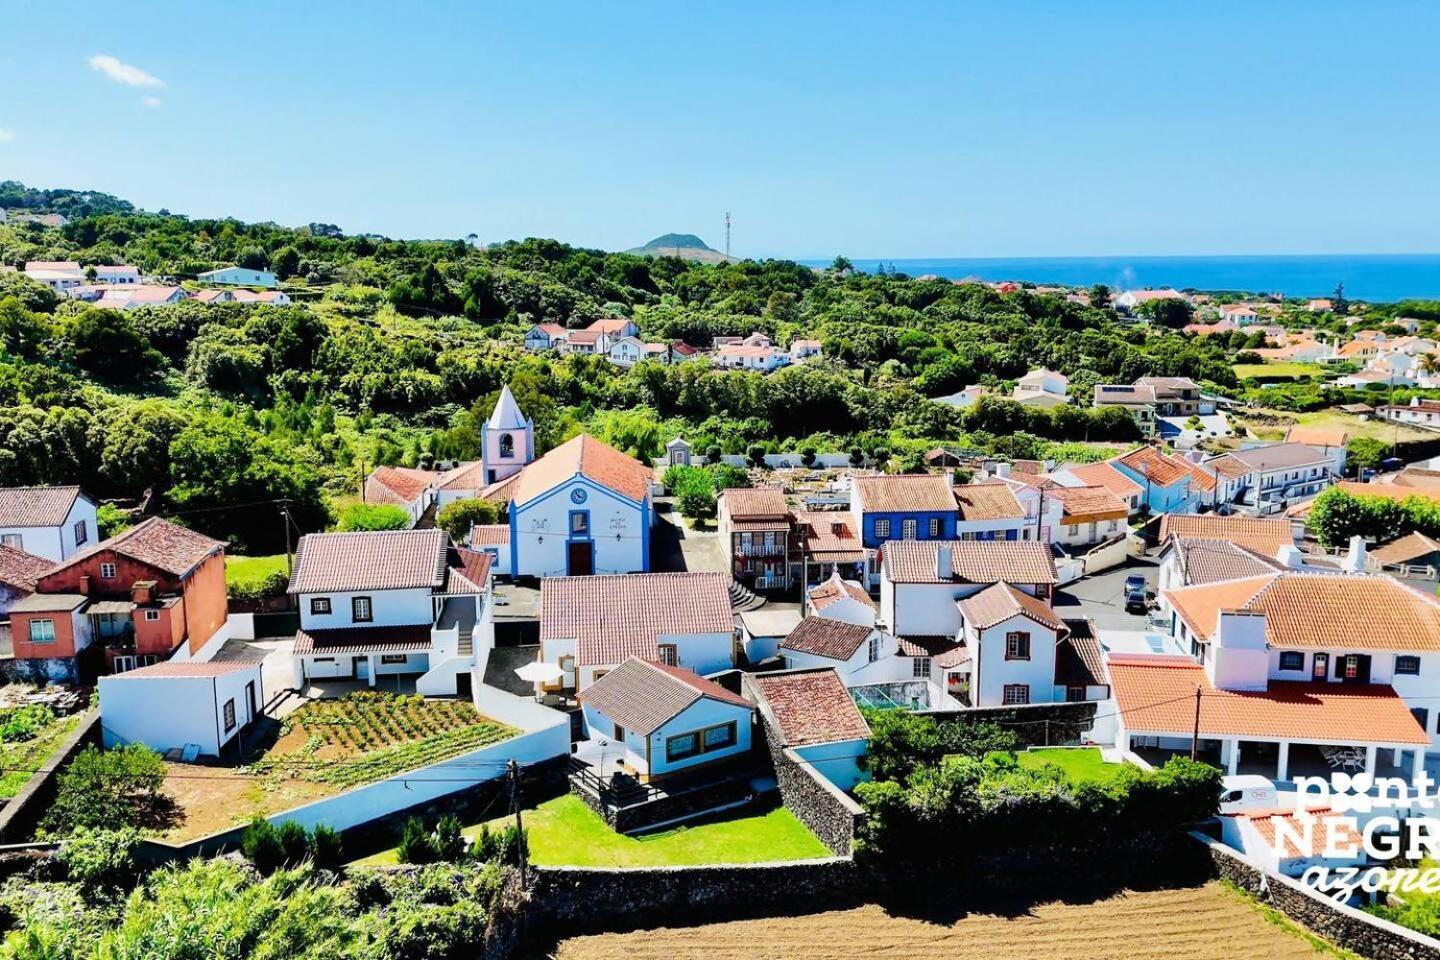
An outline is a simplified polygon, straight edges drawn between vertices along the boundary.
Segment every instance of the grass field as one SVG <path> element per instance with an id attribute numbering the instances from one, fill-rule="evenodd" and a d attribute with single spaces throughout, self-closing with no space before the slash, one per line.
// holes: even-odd
<path id="1" fill-rule="evenodd" d="M 1372 437 L 1386 442 L 1435 439 L 1436 434 L 1411 427 L 1380 420 L 1365 419 L 1336 409 L 1330 409 L 1304 413 L 1294 413 L 1269 409 L 1247 410 L 1236 412 L 1233 418 L 1237 424 L 1247 428 L 1262 440 L 1282 440 L 1288 427 L 1295 424 L 1314 426 L 1337 427 L 1346 430 L 1352 439 L 1358 437 Z"/>
<path id="2" fill-rule="evenodd" d="M 277 575 L 283 576 L 287 575 L 287 558 L 285 554 L 267 556 L 248 556 L 226 555 L 225 562 L 227 587 L 233 592 L 238 589 L 244 592 L 255 592 L 268 580 Z"/>
<path id="3" fill-rule="evenodd" d="M 1241 380 L 1254 378 L 1287 379 L 1297 379 L 1304 376 L 1321 377 L 1327 373 L 1326 368 L 1321 364 L 1294 362 L 1274 362 L 1257 364 L 1235 364 L 1233 368 L 1236 376 Z"/>
<path id="4" fill-rule="evenodd" d="M 1113 778 L 1124 765 L 1104 762 L 1100 750 L 1091 748 L 1058 749 L 1041 749 L 1017 752 L 1017 760 L 1022 767 L 1037 767 L 1043 764 L 1052 763 L 1058 765 L 1075 781 L 1105 782 Z"/>
<path id="5" fill-rule="evenodd" d="M 531 862 L 541 865 L 561 865 L 607 867 L 643 867 L 672 865 L 782 861 L 828 857 L 832 854 L 787 810 L 780 806 L 758 814 L 720 817 L 641 836 L 619 835 L 576 797 L 566 794 L 523 812 Z M 369 865 L 397 863 L 395 851 L 390 849 L 360 862 Z M 502 828 L 513 821 L 507 818 L 490 822 L 491 830 Z M 481 828 L 477 824 L 463 831 L 471 837 Z"/>
<path id="6" fill-rule="evenodd" d="M 1273 960 L 1312 960 L 1325 957 L 1348 957 L 1250 900 L 1213 882 L 1202 886 L 1159 891 L 1127 892 L 1096 902 L 1025 905 L 1008 914 L 970 914 L 957 919 L 932 920 L 893 915 L 877 906 L 799 916 L 582 937 L 561 942 L 553 955 L 559 960 L 740 960 L 746 958 L 817 960 L 851 960 L 858 955 L 887 958 L 943 957 L 961 960 L 1064 960 L 1081 957 L 1091 960 L 1227 960 L 1264 957 Z"/>
<path id="7" fill-rule="evenodd" d="M 31 777 L 32 771 L 44 765 L 51 755 L 78 725 L 80 717 L 76 715 L 51 720 L 39 728 L 31 738 L 0 743 L 0 765 L 5 769 L 0 775 L 0 800 L 8 800 L 14 797 Z M 34 712 L 38 708 L 24 708 Z M 14 711 L 5 711 L 6 716 Z"/>

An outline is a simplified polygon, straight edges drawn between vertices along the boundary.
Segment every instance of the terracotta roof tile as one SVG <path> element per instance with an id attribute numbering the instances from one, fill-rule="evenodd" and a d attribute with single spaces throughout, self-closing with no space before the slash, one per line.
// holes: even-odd
<path id="1" fill-rule="evenodd" d="M 1190 464 L 1181 458 L 1170 456 L 1150 446 L 1145 446 L 1117 458 L 1115 461 L 1123 464 L 1143 477 L 1148 476 L 1150 483 L 1163 487 L 1168 487 L 1191 477 Z"/>
<path id="2" fill-rule="evenodd" d="M 859 562 L 865 558 L 867 551 L 860 540 L 852 517 L 848 513 L 836 511 L 794 511 L 791 515 L 798 537 L 798 546 L 813 559 L 822 559 L 828 562 Z"/>
<path id="3" fill-rule="evenodd" d="M 858 583 L 833 577 L 809 590 L 809 596 L 812 604 L 817 611 L 822 611 L 847 596 L 875 610 L 876 604 L 867 591 Z"/>
<path id="4" fill-rule="evenodd" d="M 509 492 L 514 504 L 523 505 L 546 493 L 575 476 L 580 475 L 635 502 L 643 502 L 648 495 L 653 472 L 650 467 L 588 435 L 581 434 L 555 448 L 521 470 Z"/>
<path id="5" fill-rule="evenodd" d="M 97 553 L 107 550 L 179 577 L 184 577 L 211 555 L 224 552 L 224 543 L 159 517 L 151 517 L 106 540 L 94 544 L 78 552 L 52 569 L 58 570 L 67 568 Z"/>
<path id="6" fill-rule="evenodd" d="M 414 468 L 382 466 L 372 471 L 365 483 L 365 500 L 372 502 L 407 504 L 413 502 L 440 476 L 435 472 Z"/>
<path id="7" fill-rule="evenodd" d="M 293 654 L 316 655 L 351 655 L 397 653 L 411 653 L 428 651 L 432 647 L 431 627 L 427 625 L 409 626 L 385 626 L 298 630 L 293 648 Z"/>
<path id="8" fill-rule="evenodd" d="M 1112 690 L 1128 731 L 1190 737 L 1195 717 L 1195 690 L 1201 689 L 1200 734 L 1204 737 L 1247 736 L 1327 743 L 1429 744 L 1429 737 L 1391 686 L 1338 684 L 1325 682 L 1270 681 L 1268 690 L 1251 692 L 1215 690 L 1202 666 L 1187 658 L 1171 656 L 1111 655 L 1108 664 Z"/>
<path id="9" fill-rule="evenodd" d="M 459 562 L 449 567 L 447 574 L 446 592 L 454 594 L 475 593 L 484 593 L 489 583 L 492 560 L 490 554 L 480 551 L 458 548 L 456 552 Z"/>
<path id="10" fill-rule="evenodd" d="M 540 640 L 576 639 L 576 654 L 579 665 L 615 665 L 634 655 L 647 660 L 658 660 L 658 636 L 733 632 L 733 615 L 729 594 L 730 576 L 717 572 L 691 572 L 609 575 L 541 579 Z"/>
<path id="11" fill-rule="evenodd" d="M 1404 564 L 1416 559 L 1440 552 L 1440 541 L 1418 532 L 1413 532 L 1388 544 L 1369 551 L 1369 556 L 1382 563 L 1397 564 Z M 0 570 L 3 570 L 3 563 L 0 563 Z"/>
<path id="12" fill-rule="evenodd" d="M 582 702 L 625 728 L 647 736 L 696 702 L 705 698 L 753 710 L 750 702 L 689 670 L 631 657 L 592 683 L 577 695 Z"/>
<path id="13" fill-rule="evenodd" d="M 418 588 L 437 589 L 446 581 L 447 536 L 438 529 L 420 530 L 370 531 L 308 534 L 300 539 L 288 592 L 294 594 Z"/>
<path id="14" fill-rule="evenodd" d="M 1175 550 L 1183 575 L 1184 586 L 1200 585 L 1267 575 L 1285 568 L 1280 563 L 1259 553 L 1227 541 L 1180 537 L 1170 540 L 1169 548 Z"/>
<path id="15" fill-rule="evenodd" d="M 951 551 L 953 573 L 949 582 L 992 584 L 1003 581 L 1015 584 L 1051 584 L 1056 582 L 1053 559 L 1047 546 L 1033 541 L 890 541 L 883 547 L 883 570 L 893 583 L 940 583 L 936 570 L 937 553 L 943 546 Z"/>
<path id="16" fill-rule="evenodd" d="M 1004 582 L 1000 582 L 956 602 L 967 622 L 978 630 L 988 629 L 1015 616 L 1022 616 L 1058 632 L 1064 632 L 1067 628 L 1061 617 L 1044 601 L 1029 595 Z"/>
<path id="17" fill-rule="evenodd" d="M 22 550 L 0 544 L 0 583 L 20 591 L 33 592 L 39 577 L 55 567 L 54 561 L 49 559 L 32 555 Z"/>
<path id="18" fill-rule="evenodd" d="M 107 681 L 127 679 L 174 678 L 211 678 L 260 667 L 262 662 L 256 658 L 251 660 L 215 660 L 204 662 L 185 661 L 181 662 L 165 661 L 106 677 Z"/>
<path id="19" fill-rule="evenodd" d="M 485 467 L 483 461 L 474 462 L 460 465 L 439 475 L 435 481 L 436 488 L 444 490 L 483 490 L 488 484 L 485 479 Z"/>
<path id="20" fill-rule="evenodd" d="M 1060 501 L 1063 506 L 1063 512 L 1071 523 L 1093 522 L 1098 520 L 1125 519 L 1129 514 L 1128 504 L 1104 486 L 1067 487 L 1055 486 L 1046 490 L 1045 496 Z"/>
<path id="21" fill-rule="evenodd" d="M 954 497 L 961 521 L 975 521 L 1005 519 L 1024 519 L 1025 512 L 1008 485 L 1000 482 L 984 482 L 954 487 Z"/>
<path id="22" fill-rule="evenodd" d="M 1166 514 L 1161 519 L 1159 538 L 1162 543 L 1173 537 L 1192 539 L 1219 540 L 1251 548 L 1268 556 L 1273 556 L 1282 547 L 1295 545 L 1291 521 L 1283 518 L 1254 518 L 1213 514 L 1193 515 Z"/>
<path id="23" fill-rule="evenodd" d="M 468 536 L 468 541 L 471 547 L 506 545 L 510 542 L 510 527 L 506 524 L 473 525 Z"/>
<path id="24" fill-rule="evenodd" d="M 783 490 L 779 487 L 769 486 L 753 488 L 732 488 L 722 491 L 721 498 L 730 517 L 734 519 L 761 517 L 788 518 L 788 507 Z"/>
<path id="25" fill-rule="evenodd" d="M 49 527 L 63 525 L 80 492 L 79 486 L 63 486 L 53 487 L 34 486 L 0 488 L 0 527 Z"/>
<path id="26" fill-rule="evenodd" d="M 1220 611 L 1239 610 L 1265 613 L 1267 642 L 1274 648 L 1332 648 L 1440 652 L 1440 603 L 1385 576 L 1285 572 L 1233 581 L 1171 589 L 1164 593 L 1192 631 L 1206 640 L 1214 634 Z"/>
<path id="27" fill-rule="evenodd" d="M 1068 472 L 1087 485 L 1097 485 L 1105 487 L 1117 496 L 1123 499 L 1138 495 L 1144 491 L 1142 487 L 1108 462 L 1078 465 L 1068 468 Z"/>
<path id="28" fill-rule="evenodd" d="M 1104 656 L 1092 620 L 1064 620 L 1070 634 L 1057 641 L 1054 683 L 1065 686 L 1107 686 L 1109 681 L 1104 662 Z"/>
<path id="29" fill-rule="evenodd" d="M 1309 831 L 1302 824 L 1299 812 L 1294 809 L 1250 810 L 1228 815 L 1247 820 L 1254 826 L 1260 838 L 1268 847 L 1279 852 L 1282 858 L 1323 856 L 1327 844 L 1332 836 L 1337 844 L 1354 844 L 1358 847 L 1363 841 L 1363 835 L 1356 830 L 1351 817 L 1338 815 L 1328 807 L 1307 808 L 1306 816 L 1315 820 Z M 1290 821 L 1290 826 L 1280 847 L 1276 844 L 1278 821 Z"/>
<path id="30" fill-rule="evenodd" d="M 756 691 L 778 727 L 783 744 L 792 747 L 870 738 L 870 729 L 837 673 L 832 667 L 818 670 L 790 671 L 756 675 L 754 679 Z"/>
<path id="31" fill-rule="evenodd" d="M 873 627 L 857 625 L 824 617 L 813 616 L 804 618 L 779 644 L 780 650 L 790 650 L 841 661 L 848 660 L 875 631 Z"/>
<path id="32" fill-rule="evenodd" d="M 1348 441 L 1348 431 L 1341 427 L 1297 425 L 1288 428 L 1285 439 L 1287 443 L 1298 443 L 1321 447 L 1345 447 Z"/>
<path id="33" fill-rule="evenodd" d="M 854 492 L 863 512 L 955 512 L 956 502 L 951 485 L 942 474 L 922 474 L 918 475 L 896 475 L 862 476 L 854 478 Z"/>

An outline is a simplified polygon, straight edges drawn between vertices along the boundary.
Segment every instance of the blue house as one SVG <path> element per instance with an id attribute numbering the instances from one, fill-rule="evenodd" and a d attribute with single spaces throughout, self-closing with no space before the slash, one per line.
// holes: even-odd
<path id="1" fill-rule="evenodd" d="M 1196 467 L 1183 458 L 1165 453 L 1153 447 L 1146 446 L 1111 461 L 1113 466 L 1143 489 L 1143 502 L 1153 514 L 1190 512 L 1194 507 L 1199 493 L 1196 482 Z"/>
<path id="2" fill-rule="evenodd" d="M 888 475 L 856 477 L 853 482 L 851 511 L 865 548 L 878 548 L 888 540 L 956 540 L 957 504 L 951 476 L 947 474 L 921 474 L 917 475 Z"/>

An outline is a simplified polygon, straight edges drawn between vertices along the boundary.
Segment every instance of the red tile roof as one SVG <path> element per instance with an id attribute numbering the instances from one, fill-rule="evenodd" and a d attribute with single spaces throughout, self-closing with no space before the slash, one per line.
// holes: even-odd
<path id="1" fill-rule="evenodd" d="M 596 320 L 585 329 L 592 331 L 610 334 L 618 333 L 633 323 L 632 319 L 621 317 L 614 318 L 604 318 Z"/>
<path id="2" fill-rule="evenodd" d="M 427 625 L 388 626 L 301 630 L 297 632 L 292 653 L 299 655 L 352 655 L 425 652 L 432 647 L 431 627 Z"/>
<path id="3" fill-rule="evenodd" d="M 288 591 L 291 595 L 349 591 L 422 588 L 435 589 L 445 584 L 447 535 L 439 529 L 422 530 L 372 531 L 309 534 L 301 538 L 296 551 L 293 572 Z"/>
<path id="4" fill-rule="evenodd" d="M 80 492 L 79 486 L 59 486 L 53 487 L 34 486 L 0 488 L 0 527 L 49 527 L 63 525 Z"/>
<path id="5" fill-rule="evenodd" d="M 870 731 L 863 717 L 837 673 L 832 667 L 818 670 L 790 671 L 755 675 L 754 682 L 756 691 L 778 728 L 783 745 L 793 747 L 864 739 L 868 740 Z"/>
<path id="6" fill-rule="evenodd" d="M 1063 514 L 1071 524 L 1128 518 L 1129 513 L 1128 504 L 1104 486 L 1064 487 L 1059 485 L 1046 489 L 1045 496 L 1060 501 L 1063 506 Z"/>
<path id="7" fill-rule="evenodd" d="M 748 700 L 689 670 L 632 657 L 592 683 L 577 695 L 580 701 L 624 728 L 647 736 L 701 699 L 708 699 L 751 710 L 753 706 Z"/>
<path id="8" fill-rule="evenodd" d="M 896 475 L 862 476 L 854 478 L 854 494 L 863 512 L 955 512 L 956 501 L 952 486 L 942 474 L 921 474 L 917 475 Z"/>
<path id="9" fill-rule="evenodd" d="M 1142 487 L 1108 462 L 1078 465 L 1068 468 L 1068 472 L 1087 485 L 1099 485 L 1105 487 L 1122 499 L 1136 496 L 1143 492 Z"/>
<path id="10" fill-rule="evenodd" d="M 1324 682 L 1270 681 L 1268 690 L 1251 692 L 1215 690 L 1202 665 L 1181 656 L 1111 655 L 1108 665 L 1113 693 L 1127 731 L 1190 737 L 1194 725 L 1196 688 L 1201 690 L 1200 733 L 1202 737 L 1258 737 L 1327 743 L 1429 744 L 1429 737 L 1409 711 L 1408 706 L 1390 686 L 1341 684 Z"/>
<path id="11" fill-rule="evenodd" d="M 843 580 L 832 577 L 808 591 L 810 599 L 816 611 L 821 611 L 844 598 L 849 597 L 872 609 L 877 606 L 867 591 L 856 582 Z"/>
<path id="12" fill-rule="evenodd" d="M 483 593 L 489 584 L 492 559 L 489 553 L 461 548 L 457 548 L 456 553 L 460 562 L 450 567 L 447 576 L 446 593 Z"/>
<path id="13" fill-rule="evenodd" d="M 1150 483 L 1163 487 L 1168 487 L 1192 476 L 1189 463 L 1178 457 L 1170 456 L 1150 446 L 1145 446 L 1115 459 L 1143 477 L 1148 476 Z"/>
<path id="14" fill-rule="evenodd" d="M 1193 515 L 1166 514 L 1161 519 L 1159 538 L 1162 543 L 1173 537 L 1191 539 L 1221 540 L 1249 548 L 1272 557 L 1282 547 L 1295 545 L 1291 521 L 1283 518 L 1254 518 L 1213 514 Z"/>
<path id="15" fill-rule="evenodd" d="M 1053 559 L 1047 546 L 1034 541 L 890 541 L 884 546 L 882 559 L 884 571 L 892 583 L 941 583 L 936 574 L 937 551 L 944 546 L 951 551 L 953 575 L 948 582 L 1034 584 L 1051 584 L 1056 582 Z"/>
<path id="16" fill-rule="evenodd" d="M 770 486 L 753 488 L 732 488 L 722 491 L 721 498 L 729 515 L 733 519 L 760 517 L 788 517 L 788 507 L 783 490 L 779 487 Z"/>
<path id="17" fill-rule="evenodd" d="M 540 640 L 576 639 L 577 662 L 582 665 L 615 665 L 634 655 L 647 660 L 658 660 L 658 636 L 732 633 L 734 620 L 729 595 L 730 576 L 719 572 L 693 572 L 608 575 L 541 579 Z"/>
<path id="18" fill-rule="evenodd" d="M 174 678 L 211 678 L 260 667 L 262 662 L 256 658 L 251 660 L 231 660 L 200 662 L 189 661 L 177 662 L 166 661 L 138 668 L 108 677 L 106 680 L 127 679 Z"/>
<path id="19" fill-rule="evenodd" d="M 366 499 L 377 502 L 408 503 L 414 502 L 440 476 L 435 472 L 414 468 L 382 466 L 372 471 L 366 482 Z"/>
<path id="20" fill-rule="evenodd" d="M 1183 585 L 1190 586 L 1261 576 L 1283 569 L 1284 565 L 1257 552 L 1223 540 L 1208 540 L 1177 536 L 1169 542 L 1169 548 L 1175 552 L 1183 574 Z"/>
<path id="21" fill-rule="evenodd" d="M 874 632 L 874 627 L 862 626 L 818 616 L 805 617 L 779 644 L 779 649 L 805 653 L 840 661 L 847 661 Z"/>
<path id="22" fill-rule="evenodd" d="M 1412 533 L 1368 552 L 1370 557 L 1383 563 L 1404 564 L 1416 559 L 1440 553 L 1440 541 L 1419 532 Z M 4 563 L 0 563 L 1 570 Z"/>
<path id="23" fill-rule="evenodd" d="M 33 592 L 39 577 L 54 567 L 54 561 L 49 559 L 32 555 L 22 550 L 0 544 L 0 584 L 25 592 Z"/>
<path id="24" fill-rule="evenodd" d="M 1004 519 L 1024 519 L 1025 512 L 1008 485 L 1002 482 L 983 482 L 955 487 L 953 491 L 960 521 L 978 521 Z"/>
<path id="25" fill-rule="evenodd" d="M 469 543 L 472 547 L 504 545 L 510 543 L 510 529 L 508 524 L 473 525 L 468 536 Z"/>
<path id="26" fill-rule="evenodd" d="M 1387 576 L 1285 572 L 1237 580 L 1171 589 L 1163 592 L 1192 631 L 1205 640 L 1214 635 L 1220 612 L 1238 610 L 1266 613 L 1266 637 L 1272 648 L 1329 648 L 1440 652 L 1440 601 L 1407 587 Z"/>
<path id="27" fill-rule="evenodd" d="M 159 517 L 151 517 L 106 540 L 94 544 L 78 552 L 52 569 L 58 570 L 67 568 L 101 551 L 110 551 L 178 577 L 186 576 L 208 557 L 223 552 L 224 543 Z"/>
<path id="28" fill-rule="evenodd" d="M 1055 613 L 1047 602 L 1031 596 L 1004 582 L 999 582 L 957 602 L 957 606 L 967 622 L 978 630 L 984 630 L 1017 616 L 1023 616 L 1058 633 L 1068 629 L 1061 617 Z"/>
<path id="29" fill-rule="evenodd" d="M 1347 445 L 1349 433 L 1342 427 L 1326 427 L 1322 425 L 1297 425 L 1288 428 L 1285 438 L 1286 443 L 1297 443 L 1320 447 L 1343 447 Z"/>
<path id="30" fill-rule="evenodd" d="M 439 475 L 434 481 L 436 488 L 446 490 L 483 490 L 488 484 L 485 478 L 485 467 L 483 461 L 476 461 L 471 463 L 462 464 Z"/>
<path id="31" fill-rule="evenodd" d="M 858 535 L 852 517 L 848 513 L 836 511 L 794 511 L 791 515 L 797 532 L 801 549 L 813 559 L 829 562 L 858 562 L 864 559 L 867 553 Z"/>
<path id="32" fill-rule="evenodd" d="M 546 493 L 575 476 L 580 475 L 635 502 L 645 501 L 654 472 L 650 467 L 588 435 L 582 434 L 562 444 L 527 466 L 518 475 L 509 495 L 515 504 L 523 505 Z"/>

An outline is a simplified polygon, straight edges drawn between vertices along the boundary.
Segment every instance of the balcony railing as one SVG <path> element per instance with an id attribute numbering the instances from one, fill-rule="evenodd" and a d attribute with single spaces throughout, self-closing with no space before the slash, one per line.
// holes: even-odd
<path id="1" fill-rule="evenodd" d="M 783 556 L 787 553 L 786 545 L 783 541 L 770 544 L 759 543 L 743 544 L 735 544 L 734 549 L 734 556 L 744 558 Z"/>

